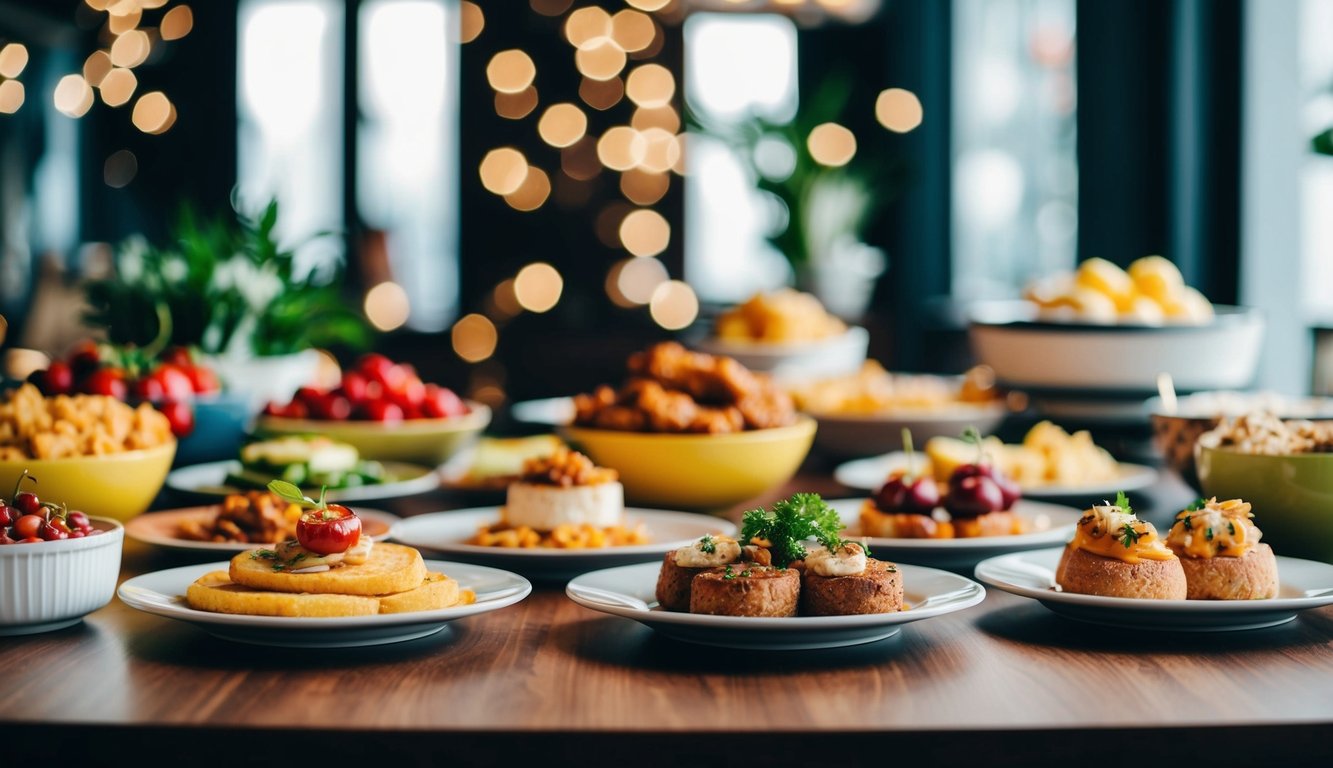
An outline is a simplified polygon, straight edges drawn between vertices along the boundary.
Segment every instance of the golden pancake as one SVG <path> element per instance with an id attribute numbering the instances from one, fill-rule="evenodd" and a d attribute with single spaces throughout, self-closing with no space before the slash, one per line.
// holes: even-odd
<path id="1" fill-rule="evenodd" d="M 292 617 L 336 617 L 374 615 L 379 612 L 379 599 L 374 597 L 328 594 L 300 594 L 259 591 L 232 583 L 226 572 L 216 571 L 204 575 L 188 588 L 186 598 L 191 608 L 218 613 Z"/>
<path id="2" fill-rule="evenodd" d="M 253 552 L 241 552 L 230 561 L 229 575 L 232 582 L 259 590 L 295 593 L 377 596 L 402 592 L 420 587 L 428 574 L 419 551 L 409 547 L 385 543 L 376 543 L 367 561 L 361 565 L 337 567 L 324 572 L 300 574 L 274 570 L 272 561 L 252 556 Z"/>

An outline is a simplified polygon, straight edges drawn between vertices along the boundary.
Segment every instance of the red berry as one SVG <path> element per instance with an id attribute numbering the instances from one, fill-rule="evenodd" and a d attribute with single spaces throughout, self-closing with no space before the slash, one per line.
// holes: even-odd
<path id="1" fill-rule="evenodd" d="M 263 408 L 263 414 L 270 416 L 282 416 L 286 407 L 275 402 L 270 402 Z"/>
<path id="2" fill-rule="evenodd" d="M 316 405 L 323 396 L 324 393 L 317 389 L 312 387 L 300 387 L 294 395 L 293 402 L 300 402 L 305 404 L 313 414 L 316 409 Z"/>
<path id="3" fill-rule="evenodd" d="M 0 529 L 6 528 L 12 524 L 21 514 L 18 510 L 4 503 L 0 503 Z"/>
<path id="4" fill-rule="evenodd" d="M 212 370 L 201 366 L 191 366 L 183 368 L 191 380 L 194 393 L 202 394 L 220 392 L 221 386 L 218 378 Z"/>
<path id="5" fill-rule="evenodd" d="M 128 386 L 125 381 L 123 372 L 119 369 L 111 368 L 99 368 L 88 376 L 83 382 L 81 388 L 89 394 L 109 396 L 119 400 L 126 400 L 128 396 Z"/>
<path id="6" fill-rule="evenodd" d="M 100 354 L 95 343 L 91 341 L 86 341 L 78 344 L 68 358 L 71 369 L 76 379 L 83 379 L 90 375 L 97 370 L 100 364 Z"/>
<path id="7" fill-rule="evenodd" d="M 16 521 L 13 526 L 13 534 L 14 538 L 24 540 L 36 538 L 45 522 L 42 516 L 35 514 L 25 514 Z"/>
<path id="8" fill-rule="evenodd" d="M 173 435 L 179 438 L 187 436 L 193 431 L 195 424 L 193 408 L 190 403 L 178 401 L 168 401 L 161 404 L 158 408 L 166 417 L 170 425 Z"/>
<path id="9" fill-rule="evenodd" d="M 951 478 L 949 492 L 944 501 L 945 508 L 955 517 L 974 517 L 1003 509 L 1004 497 L 999 487 L 990 477 L 982 475 L 969 475 L 956 482 Z"/>
<path id="10" fill-rule="evenodd" d="M 80 511 L 72 511 L 67 516 L 66 521 L 72 529 L 87 529 L 91 528 L 91 523 L 86 514 Z"/>
<path id="11" fill-rule="evenodd" d="M 41 526 L 39 530 L 39 535 L 43 540 L 50 541 L 60 540 L 69 538 L 70 531 L 67 525 L 59 518 L 54 518 Z"/>
<path id="12" fill-rule="evenodd" d="M 150 375 L 139 380 L 134 384 L 134 390 L 135 396 L 141 400 L 154 403 L 161 402 L 165 396 L 165 390 L 159 377 Z"/>
<path id="13" fill-rule="evenodd" d="M 396 404 L 382 400 L 377 400 L 365 403 L 364 410 L 366 418 L 372 421 L 387 423 L 401 422 L 404 418 L 403 410 Z"/>
<path id="14" fill-rule="evenodd" d="M 368 389 L 371 382 L 365 375 L 358 372 L 348 372 L 341 377 L 340 391 L 352 404 L 358 405 L 368 399 Z"/>
<path id="15" fill-rule="evenodd" d="M 175 346 L 168 349 L 161 357 L 162 362 L 171 364 L 182 367 L 188 367 L 194 365 L 192 356 L 188 348 L 180 346 Z"/>
<path id="16" fill-rule="evenodd" d="M 461 399 L 450 389 L 431 384 L 426 386 L 426 395 L 421 407 L 423 415 L 428 418 L 449 418 L 466 414 L 468 409 Z"/>
<path id="17" fill-rule="evenodd" d="M 61 361 L 56 361 L 51 363 L 46 372 L 45 381 L 47 394 L 57 395 L 70 393 L 74 386 L 74 372 L 69 364 Z"/>
<path id="18" fill-rule="evenodd" d="M 284 418 L 295 419 L 307 419 L 310 415 L 310 408 L 305 402 L 298 400 L 294 400 L 282 409 L 278 415 Z"/>
<path id="19" fill-rule="evenodd" d="M 400 369 L 386 356 L 374 353 L 369 353 L 360 359 L 357 366 L 358 370 L 372 380 L 382 383 L 386 383 L 388 379 L 403 375 L 402 372 L 394 373 Z"/>
<path id="20" fill-rule="evenodd" d="M 190 401 L 195 391 L 190 377 L 184 368 L 170 364 L 163 364 L 153 372 L 152 377 L 157 379 L 161 382 L 164 399 L 178 401 Z"/>
<path id="21" fill-rule="evenodd" d="M 13 506 L 17 508 L 21 515 L 40 515 L 42 512 L 42 504 L 39 498 L 35 493 L 28 491 L 23 491 L 15 494 Z"/>

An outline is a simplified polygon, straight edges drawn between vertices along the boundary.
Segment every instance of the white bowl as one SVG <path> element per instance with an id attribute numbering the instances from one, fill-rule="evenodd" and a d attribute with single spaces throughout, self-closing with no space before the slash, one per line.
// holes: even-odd
<path id="1" fill-rule="evenodd" d="M 1011 386 L 1037 390 L 1150 395 L 1155 393 L 1158 374 L 1169 373 L 1178 392 L 1246 387 L 1254 380 L 1264 335 L 1264 318 L 1258 310 L 1217 305 L 1215 321 L 1205 325 L 1103 325 L 1038 321 L 1034 306 L 1023 301 L 982 302 L 971 308 L 970 341 L 980 362 L 992 367 L 1000 380 Z"/>
<path id="2" fill-rule="evenodd" d="M 82 538 L 37 543 L 0 545 L 0 636 L 31 634 L 59 629 L 74 624 L 87 614 L 106 605 L 114 594 L 120 567 L 124 530 L 120 523 L 109 518 L 89 518 L 103 533 Z"/>
<path id="3" fill-rule="evenodd" d="M 733 358 L 752 371 L 771 374 L 775 379 L 790 382 L 833 377 L 858 372 L 867 357 L 869 334 L 864 328 L 852 326 L 841 335 L 815 341 L 794 343 L 777 343 L 724 340 L 710 336 L 693 345 L 701 351 Z"/>

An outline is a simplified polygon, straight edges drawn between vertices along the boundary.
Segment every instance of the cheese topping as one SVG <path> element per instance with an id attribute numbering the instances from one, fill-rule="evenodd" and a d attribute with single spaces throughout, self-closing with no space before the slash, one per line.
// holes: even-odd
<path id="1" fill-rule="evenodd" d="M 677 549 L 675 555 L 676 565 L 681 567 L 696 568 L 718 567 L 735 562 L 740 557 L 741 551 L 739 543 L 731 537 L 706 535 L 688 546 Z"/>
<path id="2" fill-rule="evenodd" d="M 1117 559 L 1131 564 L 1146 560 L 1171 560 L 1177 557 L 1160 539 L 1154 526 L 1117 506 L 1093 506 L 1079 521 L 1074 537 L 1070 545 L 1096 555 Z"/>
<path id="3" fill-rule="evenodd" d="M 805 558 L 806 568 L 813 573 L 828 577 L 857 575 L 865 571 L 869 560 L 860 544 L 853 542 L 846 542 L 834 552 L 824 548 L 812 549 Z"/>
<path id="4" fill-rule="evenodd" d="M 1215 556 L 1242 557 L 1261 539 L 1262 533 L 1252 522 L 1251 504 L 1238 499 L 1219 502 L 1214 498 L 1206 502 L 1203 508 L 1186 510 L 1179 513 L 1167 537 L 1167 544 L 1179 557 L 1210 558 Z"/>

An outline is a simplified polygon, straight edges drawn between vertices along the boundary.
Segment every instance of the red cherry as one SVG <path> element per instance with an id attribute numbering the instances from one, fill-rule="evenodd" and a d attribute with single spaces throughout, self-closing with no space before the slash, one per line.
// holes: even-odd
<path id="1" fill-rule="evenodd" d="M 163 390 L 165 399 L 175 401 L 190 401 L 195 391 L 190 377 L 184 368 L 171 364 L 162 364 L 151 375 L 160 380 Z"/>
<path id="2" fill-rule="evenodd" d="M 394 423 L 402 421 L 404 417 L 403 410 L 396 404 L 382 400 L 367 402 L 364 407 L 365 416 L 368 420 L 386 423 Z"/>
<path id="3" fill-rule="evenodd" d="M 423 415 L 428 418 L 450 418 L 468 413 L 467 405 L 452 390 L 429 383 L 426 387 L 425 398 L 421 407 Z"/>
<path id="4" fill-rule="evenodd" d="M 187 436 L 192 433 L 195 425 L 194 411 L 190 403 L 179 401 L 168 401 L 161 404 L 158 408 L 168 420 L 173 434 L 178 438 Z"/>
<path id="5" fill-rule="evenodd" d="M 309 418 L 310 414 L 310 407 L 304 402 L 299 400 L 295 400 L 284 407 L 278 415 L 284 418 L 301 420 Z"/>
<path id="6" fill-rule="evenodd" d="M 84 341 L 77 345 L 68 357 L 69 363 L 76 380 L 80 380 L 87 377 L 97 370 L 100 365 L 100 354 L 96 344 L 91 341 Z"/>
<path id="7" fill-rule="evenodd" d="M 39 498 L 35 493 L 28 491 L 23 491 L 15 494 L 13 502 L 13 506 L 17 508 L 21 515 L 40 515 L 42 512 L 42 504 Z"/>
<path id="8" fill-rule="evenodd" d="M 189 366 L 184 369 L 191 381 L 193 392 L 199 394 L 215 393 L 220 391 L 221 387 L 218 377 L 212 370 L 202 366 Z"/>
<path id="9" fill-rule="evenodd" d="M 920 477 L 910 485 L 905 503 L 908 508 L 923 514 L 929 514 L 940 505 L 941 500 L 938 486 L 932 478 Z"/>
<path id="10" fill-rule="evenodd" d="M 354 405 L 358 405 L 368 399 L 368 389 L 371 382 L 367 376 L 361 373 L 353 371 L 344 374 L 341 380 L 340 389 L 343 395 Z"/>
<path id="11" fill-rule="evenodd" d="M 192 366 L 194 363 L 192 355 L 187 347 L 179 346 L 173 346 L 165 351 L 161 357 L 162 362 L 185 368 Z"/>
<path id="12" fill-rule="evenodd" d="M 951 477 L 949 492 L 944 501 L 944 506 L 954 517 L 974 517 L 1003 509 L 1004 497 L 998 485 L 989 476 L 972 475 L 961 478 L 956 484 Z"/>
<path id="13" fill-rule="evenodd" d="M 83 382 L 81 388 L 89 394 L 109 396 L 122 401 L 127 399 L 129 390 L 124 378 L 123 370 L 113 368 L 99 368 L 88 376 Z"/>
<path id="14" fill-rule="evenodd" d="M 91 529 L 91 523 L 86 514 L 80 511 L 72 511 L 67 516 L 66 521 L 72 529 Z"/>
<path id="15" fill-rule="evenodd" d="M 875 494 L 875 504 L 882 512 L 897 512 L 903 510 L 906 505 L 907 491 L 907 484 L 902 475 L 890 478 Z"/>
<path id="16" fill-rule="evenodd" d="M 384 384 L 389 380 L 402 375 L 397 367 L 390 359 L 383 355 L 375 353 L 370 353 L 362 357 L 358 362 L 357 369 L 370 379 Z"/>
<path id="17" fill-rule="evenodd" d="M 70 530 L 64 521 L 59 518 L 54 518 L 41 526 L 39 530 L 39 535 L 43 540 L 50 541 L 60 540 L 69 538 Z"/>
<path id="18" fill-rule="evenodd" d="M 998 486 L 1004 499 L 1002 509 L 1007 510 L 1011 509 L 1017 501 L 1021 499 L 1022 493 L 1020 486 L 1011 478 L 1006 474 L 997 468 L 995 468 L 991 476 L 992 481 Z"/>
<path id="19" fill-rule="evenodd" d="M 165 391 L 161 379 L 155 376 L 150 375 L 139 380 L 134 385 L 134 390 L 135 396 L 141 400 L 154 403 L 161 402 L 165 396 Z"/>
<path id="20" fill-rule="evenodd" d="M 12 528 L 14 538 L 23 540 L 36 539 L 39 537 L 41 529 L 46 522 L 42 516 L 35 514 L 25 514 L 16 521 Z"/>
<path id="21" fill-rule="evenodd" d="M 281 416 L 286 407 L 275 402 L 270 402 L 264 406 L 263 413 L 264 415 L 273 416 Z"/>
<path id="22" fill-rule="evenodd" d="M 352 413 L 352 405 L 346 397 L 333 393 L 328 393 L 320 396 L 312 405 L 311 411 L 315 418 L 324 420 L 343 421 L 349 419 Z"/>
<path id="23" fill-rule="evenodd" d="M 21 514 L 18 510 L 6 504 L 0 502 L 0 529 L 8 528 Z"/>
<path id="24" fill-rule="evenodd" d="M 74 372 L 68 363 L 57 361 L 51 363 L 46 372 L 45 380 L 47 393 L 54 395 L 71 393 L 74 386 Z"/>

